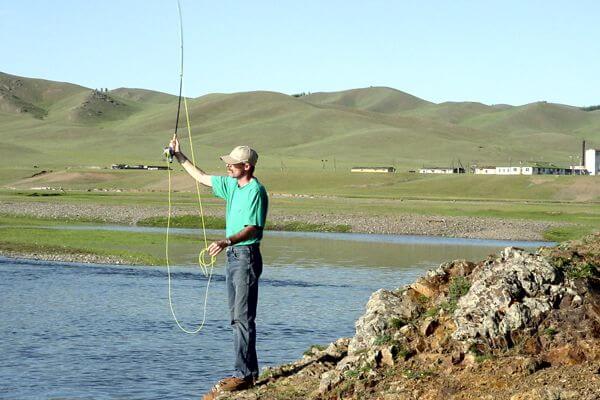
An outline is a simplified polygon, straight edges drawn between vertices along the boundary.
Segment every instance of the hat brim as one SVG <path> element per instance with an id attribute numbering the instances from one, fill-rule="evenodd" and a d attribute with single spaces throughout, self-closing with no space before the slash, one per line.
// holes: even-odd
<path id="1" fill-rule="evenodd" d="M 221 156 L 220 159 L 227 164 L 231 164 L 232 165 L 236 164 L 245 163 L 245 161 L 239 160 L 234 158 L 229 155 L 223 155 L 225 156 Z"/>

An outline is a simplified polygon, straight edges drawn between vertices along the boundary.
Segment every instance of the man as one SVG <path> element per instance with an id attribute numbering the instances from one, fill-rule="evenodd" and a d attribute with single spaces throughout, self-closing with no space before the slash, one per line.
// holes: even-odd
<path id="1" fill-rule="evenodd" d="M 210 176 L 192 164 L 181 151 L 179 141 L 174 137 L 170 144 L 176 159 L 191 176 L 205 186 L 212 187 L 214 195 L 226 200 L 226 238 L 209 244 L 208 251 L 211 256 L 217 256 L 222 250 L 227 249 L 226 281 L 231 324 L 233 328 L 235 357 L 235 372 L 233 376 L 221 380 L 205 398 L 212 399 L 217 391 L 234 391 L 250 388 L 258 377 L 258 365 L 256 351 L 256 334 L 255 323 L 258 295 L 258 282 L 263 266 L 259 245 L 263 235 L 268 205 L 267 192 L 254 175 L 258 154 L 248 146 L 239 146 L 233 149 L 230 154 L 220 157 L 226 164 L 228 176 Z"/>

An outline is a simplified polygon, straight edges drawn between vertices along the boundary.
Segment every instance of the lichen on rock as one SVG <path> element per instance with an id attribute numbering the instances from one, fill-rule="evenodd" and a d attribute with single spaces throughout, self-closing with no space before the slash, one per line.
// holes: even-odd
<path id="1" fill-rule="evenodd" d="M 458 307 L 453 316 L 457 329 L 452 335 L 454 339 L 467 343 L 484 343 L 492 347 L 506 347 L 514 344 L 512 333 L 521 330 L 534 329 L 549 312 L 560 300 L 570 287 L 561 271 L 549 263 L 547 259 L 537 254 L 530 254 L 520 249 L 506 248 L 501 252 L 499 257 L 492 261 L 484 263 L 474 270 L 471 276 L 471 287 L 468 293 L 459 300 Z"/>

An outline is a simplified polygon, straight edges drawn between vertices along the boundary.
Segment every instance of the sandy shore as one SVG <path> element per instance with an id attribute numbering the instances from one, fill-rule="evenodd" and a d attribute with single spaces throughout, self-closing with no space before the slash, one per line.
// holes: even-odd
<path id="1" fill-rule="evenodd" d="M 101 255 L 72 253 L 66 254 L 54 253 L 34 252 L 36 253 L 21 252 L 7 251 L 0 249 L 0 256 L 11 258 L 46 261 L 66 262 L 100 264 L 121 265 L 132 265 L 130 261 L 114 256 L 105 256 Z"/>
<path id="2" fill-rule="evenodd" d="M 282 215 L 272 211 L 267 219 L 274 224 L 296 221 L 317 224 L 340 225 L 349 225 L 352 232 L 365 233 L 418 235 L 507 240 L 543 240 L 542 234 L 546 230 L 563 224 L 541 221 L 510 219 L 413 215 L 381 216 L 366 216 L 358 214 L 345 214 L 331 215 L 315 213 L 305 213 L 301 215 Z M 2 202 L 0 206 L 0 213 L 26 215 L 50 218 L 91 218 L 108 223 L 135 225 L 139 220 L 156 216 L 167 216 L 167 207 L 139 206 L 94 205 L 42 203 L 18 203 Z M 175 207 L 172 215 L 195 214 L 195 209 Z M 222 211 L 206 208 L 205 215 L 223 216 Z"/>

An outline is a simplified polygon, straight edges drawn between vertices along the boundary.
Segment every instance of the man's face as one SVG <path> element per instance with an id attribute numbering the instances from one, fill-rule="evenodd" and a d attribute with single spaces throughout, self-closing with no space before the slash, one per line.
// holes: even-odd
<path id="1" fill-rule="evenodd" d="M 239 163 L 237 164 L 227 164 L 226 167 L 229 176 L 237 179 L 238 178 L 242 177 L 246 174 L 249 169 L 249 164 L 245 163 Z"/>

